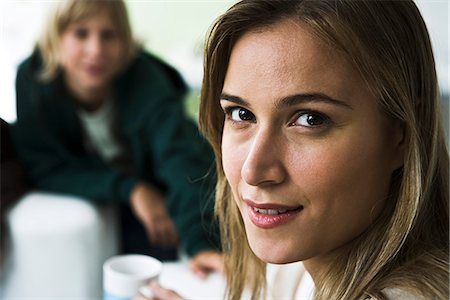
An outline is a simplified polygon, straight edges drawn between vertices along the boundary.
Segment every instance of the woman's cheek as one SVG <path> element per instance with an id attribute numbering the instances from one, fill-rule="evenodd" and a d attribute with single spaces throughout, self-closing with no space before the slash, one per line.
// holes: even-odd
<path id="1" fill-rule="evenodd" d="M 232 188 L 239 182 L 240 170 L 242 165 L 241 160 L 237 154 L 236 155 L 235 148 L 233 151 L 233 145 L 229 144 L 224 139 L 222 146 L 222 160 L 224 172 L 226 177 Z"/>
<path id="2" fill-rule="evenodd" d="M 240 133 L 237 133 L 230 129 L 225 126 L 222 141 L 222 160 L 224 172 L 227 179 L 234 193 L 236 189 L 239 184 L 241 180 L 241 171 L 247 157 L 251 141 L 251 137 Z"/>

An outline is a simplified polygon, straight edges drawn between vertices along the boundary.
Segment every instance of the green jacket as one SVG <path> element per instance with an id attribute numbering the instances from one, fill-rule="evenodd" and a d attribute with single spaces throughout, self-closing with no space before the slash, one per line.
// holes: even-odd
<path id="1" fill-rule="evenodd" d="M 196 124 L 185 116 L 182 100 L 186 91 L 186 86 L 177 72 L 169 66 L 147 53 L 141 52 L 115 83 L 115 94 L 114 98 L 117 115 L 117 128 L 128 153 L 130 170 L 124 171 L 110 167 L 96 154 L 86 148 L 83 142 L 83 132 L 73 100 L 64 87 L 61 76 L 52 82 L 44 84 L 37 79 L 37 73 L 41 66 L 40 55 L 36 52 L 19 66 L 16 82 L 18 119 L 13 129 L 13 136 L 20 160 L 24 164 L 35 187 L 42 190 L 76 195 L 90 199 L 99 203 L 129 202 L 131 190 L 138 181 L 143 180 L 157 186 L 165 193 L 168 210 L 176 225 L 182 244 L 189 255 L 193 255 L 201 250 L 216 248 L 218 241 L 217 227 L 213 220 L 214 167 L 212 151 L 199 133 Z"/>

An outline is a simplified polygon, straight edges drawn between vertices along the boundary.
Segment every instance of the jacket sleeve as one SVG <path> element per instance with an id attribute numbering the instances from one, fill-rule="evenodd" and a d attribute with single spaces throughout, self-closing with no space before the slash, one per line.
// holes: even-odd
<path id="1" fill-rule="evenodd" d="M 17 108 L 18 119 L 13 128 L 13 137 L 19 158 L 24 165 L 32 184 L 36 188 L 52 192 L 66 193 L 84 197 L 90 200 L 101 202 L 127 201 L 132 187 L 136 184 L 137 179 L 116 170 L 111 169 L 98 158 L 83 151 L 80 151 L 82 142 L 77 121 L 74 112 L 68 112 L 59 99 L 52 99 L 51 103 L 44 103 L 43 86 L 35 77 L 28 60 L 19 67 L 16 80 Z"/>
<path id="2" fill-rule="evenodd" d="M 161 105 L 158 111 L 153 114 L 152 126 L 157 126 L 158 130 L 147 130 L 148 136 L 152 144 L 153 162 L 158 180 L 164 182 L 167 188 L 167 203 L 169 210 L 175 221 L 184 248 L 189 255 L 194 255 L 201 250 L 210 249 L 218 249 L 219 239 L 218 228 L 213 215 L 215 188 L 214 158 L 210 147 L 200 134 L 195 123 L 188 119 L 185 115 L 181 101 L 167 101 L 166 105 Z"/>
<path id="3" fill-rule="evenodd" d="M 188 255 L 193 255 L 202 250 L 219 248 L 219 230 L 214 216 L 215 176 L 215 166 L 213 153 L 205 139 L 201 136 L 195 123 L 185 115 L 183 99 L 187 88 L 177 71 L 150 56 L 145 56 L 131 73 L 137 76 L 127 76 L 129 85 L 124 99 L 134 99 L 127 103 L 127 112 L 122 115 L 139 128 L 147 150 L 144 151 L 151 167 L 152 178 L 159 186 L 163 186 L 165 192 L 168 210 L 174 221 L 181 240 L 181 245 Z"/>

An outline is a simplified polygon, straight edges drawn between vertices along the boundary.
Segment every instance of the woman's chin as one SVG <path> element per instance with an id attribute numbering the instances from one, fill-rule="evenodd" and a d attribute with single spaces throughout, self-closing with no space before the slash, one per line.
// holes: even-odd
<path id="1" fill-rule="evenodd" d="M 262 245 L 257 243 L 255 244 L 250 243 L 250 247 L 255 255 L 261 260 L 267 263 L 276 264 L 283 264 L 295 262 L 301 260 L 296 252 L 297 251 L 285 251 L 289 250 L 284 247 L 277 247 L 273 245 L 270 247 L 266 245 Z"/>

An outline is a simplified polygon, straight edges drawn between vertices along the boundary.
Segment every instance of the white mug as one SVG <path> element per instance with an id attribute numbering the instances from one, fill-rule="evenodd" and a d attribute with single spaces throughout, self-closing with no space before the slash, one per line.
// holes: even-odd
<path id="1" fill-rule="evenodd" d="M 158 260 L 152 257 L 144 255 L 120 255 L 108 259 L 103 266 L 103 300 L 132 300 L 135 295 L 151 280 L 157 278 L 162 269 L 162 263 Z"/>

